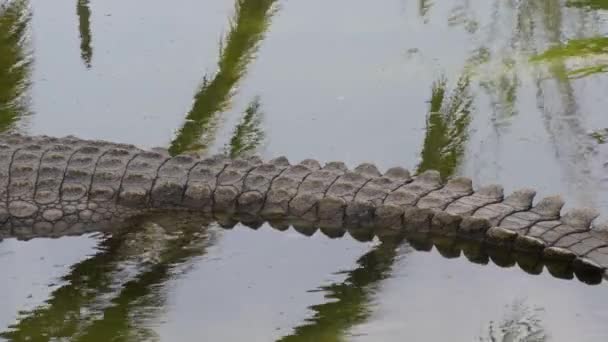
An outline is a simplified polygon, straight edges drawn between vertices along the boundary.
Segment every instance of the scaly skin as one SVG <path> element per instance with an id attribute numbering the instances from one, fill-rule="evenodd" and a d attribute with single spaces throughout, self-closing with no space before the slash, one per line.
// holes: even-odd
<path id="1" fill-rule="evenodd" d="M 398 233 L 419 233 L 475 240 L 512 251 L 542 256 L 545 261 L 567 263 L 579 270 L 605 271 L 608 266 L 608 234 L 590 226 L 599 213 L 590 209 L 576 209 L 560 215 L 564 203 L 559 196 L 547 197 L 533 204 L 534 190 L 522 189 L 504 198 L 502 186 L 492 185 L 473 189 L 470 178 L 455 178 L 443 183 L 436 171 L 428 171 L 414 177 L 406 170 L 398 167 L 389 169 L 382 175 L 373 164 L 363 164 L 350 171 L 342 162 L 331 162 L 321 166 L 316 160 L 306 160 L 291 166 L 284 156 L 265 163 L 256 157 L 232 160 L 222 156 L 201 159 L 192 155 L 169 156 L 166 151 L 158 149 L 147 151 L 129 145 L 83 140 L 73 137 L 59 138 L 0 135 L 0 237 L 32 238 L 37 237 L 53 237 L 119 228 L 130 218 L 152 211 L 184 210 L 235 218 L 244 222 L 283 221 L 292 223 L 301 230 L 319 226 L 329 235 L 342 235 L 345 228 L 371 228 Z"/>

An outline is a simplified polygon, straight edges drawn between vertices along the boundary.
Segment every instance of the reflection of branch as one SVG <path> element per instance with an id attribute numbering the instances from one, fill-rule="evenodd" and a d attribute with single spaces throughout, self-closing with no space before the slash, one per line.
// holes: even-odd
<path id="1" fill-rule="evenodd" d="M 608 37 L 593 37 L 591 38 L 581 38 L 569 40 L 566 44 L 558 44 L 548 49 L 542 53 L 532 57 L 530 61 L 537 62 L 564 63 L 569 59 L 575 59 L 587 63 L 592 63 L 595 57 L 608 55 Z M 575 68 L 572 70 L 566 71 L 566 75 L 572 78 L 580 78 L 599 73 L 608 72 L 608 62 L 605 60 L 596 65 L 588 65 Z"/>
<path id="2" fill-rule="evenodd" d="M 516 102 L 517 100 L 517 91 L 520 84 L 519 76 L 515 68 L 514 61 L 504 58 L 502 61 L 502 68 L 500 72 L 496 73 L 495 77 L 489 79 L 485 81 L 480 81 L 480 85 L 486 92 L 490 100 L 493 111 L 492 120 L 498 133 L 500 133 L 499 129 L 510 124 L 512 120 L 517 114 Z"/>
<path id="3" fill-rule="evenodd" d="M 608 1 L 606 0 L 569 0 L 566 2 L 566 6 L 570 7 L 587 8 L 585 9 L 596 10 L 608 10 Z"/>
<path id="4" fill-rule="evenodd" d="M 545 60 L 560 59 L 568 57 L 582 57 L 593 54 L 604 54 L 608 53 L 608 37 L 595 37 L 591 38 L 582 38 L 569 40 L 565 45 L 560 43 L 547 50 L 543 53 L 537 56 L 532 58 L 532 60 Z"/>
<path id="5" fill-rule="evenodd" d="M 0 5 L 0 132 L 8 131 L 20 117 L 26 114 L 28 110 L 24 99 L 25 93 L 29 86 L 32 58 L 26 51 L 26 34 L 30 18 L 27 0 L 13 0 Z"/>
<path id="6" fill-rule="evenodd" d="M 430 0 L 419 0 L 419 15 L 426 20 L 430 10 L 432 8 L 433 4 L 434 3 Z"/>
<path id="7" fill-rule="evenodd" d="M 499 325 L 491 321 L 488 328 L 488 338 L 480 337 L 480 342 L 495 342 L 499 341 L 506 342 L 541 342 L 548 341 L 549 337 L 541 323 L 537 315 L 538 309 L 531 310 L 525 304 L 523 300 L 516 300 L 509 308 L 510 312 L 504 318 Z"/>
<path id="8" fill-rule="evenodd" d="M 253 59 L 259 43 L 263 38 L 268 27 L 270 18 L 274 12 L 273 5 L 277 0 L 237 0 L 235 13 L 230 30 L 224 42 L 220 44 L 220 58 L 218 71 L 210 81 L 206 77 L 200 90 L 195 96 L 193 106 L 186 118 L 186 122 L 178 132 L 169 149 L 172 155 L 191 150 L 205 150 L 211 137 L 202 137 L 206 133 L 210 136 L 215 129 L 216 114 L 228 109 L 233 90 L 244 75 L 248 65 Z"/>
<path id="9" fill-rule="evenodd" d="M 467 32 L 472 33 L 476 32 L 480 24 L 470 15 L 470 7 L 469 3 L 465 1 L 465 5 L 458 5 L 454 7 L 450 10 L 450 14 L 448 18 L 448 26 L 462 26 Z"/>
<path id="10" fill-rule="evenodd" d="M 299 326 L 294 329 L 293 333 L 280 339 L 281 342 L 302 341 L 320 341 L 335 342 L 347 340 L 345 336 L 352 327 L 365 321 L 370 315 L 370 305 L 371 297 L 377 289 L 379 282 L 389 277 L 391 270 L 396 258 L 399 244 L 396 240 L 383 243 L 361 257 L 357 262 L 359 267 L 353 270 L 346 272 L 347 276 L 343 282 L 321 287 L 319 290 L 325 292 L 326 303 L 310 307 L 315 313 L 313 317 L 306 320 L 305 324 Z"/>
<path id="11" fill-rule="evenodd" d="M 469 93 L 470 78 L 468 72 L 464 72 L 458 81 L 456 87 L 450 96 L 446 98 L 446 79 L 441 79 L 433 84 L 429 112 L 427 119 L 426 131 L 423 149 L 421 153 L 421 162 L 418 167 L 418 172 L 433 169 L 438 170 L 444 178 L 451 176 L 462 160 L 464 152 L 464 146 L 468 138 L 468 127 L 471 120 L 470 116 L 472 103 L 472 99 Z"/>
<path id="12" fill-rule="evenodd" d="M 596 74 L 604 73 L 608 72 L 608 64 L 601 64 L 599 65 L 583 67 L 575 69 L 569 71 L 568 74 L 572 79 L 578 79 L 587 77 Z"/>
<path id="13" fill-rule="evenodd" d="M 93 53 L 91 43 L 91 30 L 90 23 L 91 11 L 89 5 L 89 0 L 77 0 L 77 13 L 79 20 L 79 30 L 81 42 L 80 43 L 81 57 L 87 68 L 91 68 L 92 56 Z"/>
<path id="14" fill-rule="evenodd" d="M 264 139 L 264 132 L 260 127 L 262 119 L 263 113 L 260 108 L 261 106 L 259 98 L 256 96 L 248 106 L 241 121 L 234 130 L 233 135 L 230 141 L 228 155 L 233 158 L 240 155 L 245 155 L 255 150 Z"/>

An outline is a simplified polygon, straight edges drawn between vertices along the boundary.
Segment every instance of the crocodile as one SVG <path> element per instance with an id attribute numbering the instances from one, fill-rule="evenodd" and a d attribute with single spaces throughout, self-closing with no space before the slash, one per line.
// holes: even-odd
<path id="1" fill-rule="evenodd" d="M 595 272 L 606 277 L 608 266 L 608 233 L 602 224 L 595 224 L 599 211 L 588 208 L 572 209 L 562 213 L 564 202 L 560 196 L 550 196 L 534 202 L 535 190 L 522 188 L 506 196 L 501 185 L 473 186 L 471 179 L 457 176 L 443 181 L 438 171 L 429 170 L 413 175 L 403 167 L 393 167 L 382 173 L 373 164 L 364 163 L 350 170 L 343 162 L 329 162 L 323 165 L 311 158 L 292 165 L 285 156 L 266 161 L 257 156 L 233 158 L 223 155 L 201 157 L 193 153 L 174 155 L 162 148 L 142 149 L 132 145 L 67 136 L 62 138 L 0 133 L 0 238 L 30 239 L 112 231 L 126 227 L 130 221 L 143 215 L 161 212 L 211 214 L 219 220 L 238 221 L 254 227 L 266 222 L 281 227 L 292 225 L 300 231 L 319 228 L 328 236 L 340 236 L 346 231 L 373 231 L 388 235 L 394 234 L 427 235 L 479 242 L 494 249 L 537 256 L 545 263 L 565 264 L 580 272 Z"/>

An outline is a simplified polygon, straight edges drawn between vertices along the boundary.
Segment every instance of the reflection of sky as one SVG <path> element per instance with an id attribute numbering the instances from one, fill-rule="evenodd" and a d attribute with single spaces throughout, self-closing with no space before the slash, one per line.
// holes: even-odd
<path id="1" fill-rule="evenodd" d="M 214 148 L 223 148 L 247 104 L 258 95 L 265 113 L 263 125 L 267 138 L 263 154 L 269 157 L 285 153 L 293 161 L 311 157 L 344 160 L 350 165 L 373 160 L 384 168 L 397 164 L 416 167 L 422 143 L 431 85 L 441 74 L 454 83 L 473 50 L 485 45 L 499 57 L 510 56 L 515 14 L 503 3 L 497 16 L 491 12 L 498 1 L 471 1 L 470 9 L 455 11 L 461 18 L 479 20 L 477 33 L 470 35 L 463 26 L 449 26 L 447 21 L 460 1 L 434 1 L 425 23 L 418 15 L 417 1 L 282 1 L 258 56 L 240 86 Z M 204 74 L 216 71 L 219 36 L 226 31 L 233 4 L 227 1 L 91 1 L 91 26 L 95 59 L 89 71 L 81 63 L 75 1 L 32 1 L 34 16 L 32 20 L 35 60 L 32 94 L 34 116 L 28 118 L 31 132 L 53 135 L 75 134 L 89 138 L 102 138 L 145 145 L 167 145 L 174 129 L 179 127 Z M 369 246 L 345 240 L 310 239 L 267 231 L 267 226 L 256 232 L 228 232 L 190 274 L 170 284 L 169 309 L 157 331 L 168 340 L 177 335 L 195 338 L 204 330 L 214 340 L 242 337 L 263 341 L 283 335 L 312 313 L 305 308 L 323 301 L 322 294 L 305 292 L 341 278 L 331 273 L 350 269 Z M 397 277 L 383 283 L 371 322 L 353 330 L 363 340 L 389 339 L 399 336 L 431 340 L 447 336 L 469 340 L 481 333 L 490 320 L 499 320 L 514 299 L 526 297 L 531 305 L 545 308 L 543 322 L 548 332 L 560 340 L 578 340 L 602 330 L 607 317 L 604 289 L 553 279 L 548 276 L 532 277 L 517 269 L 507 270 L 473 265 L 464 260 L 445 260 L 429 253 L 412 253 L 396 266 Z M 570 206 L 597 200 L 604 212 L 608 212 L 605 195 L 576 186 L 583 176 L 580 166 L 569 158 L 569 144 L 581 138 L 576 125 L 586 129 L 606 127 L 606 75 L 600 75 L 572 82 L 578 113 L 574 125 L 554 115 L 547 131 L 546 117 L 538 108 L 536 78 L 548 76 L 525 64 L 526 56 L 514 54 L 521 83 L 515 106 L 517 114 L 499 133 L 490 128 L 494 109 L 487 94 L 475 87 L 473 130 L 461 172 L 481 182 L 500 182 L 508 188 L 535 186 L 541 194 L 564 193 Z M 92 239 L 66 239 L 20 244 L 5 242 L 0 243 L 0 274 L 22 274 L 0 282 L 1 303 L 0 325 L 5 326 L 24 302 L 42 303 L 47 286 L 66 270 L 51 265 L 67 265 L 91 252 Z M 600 22 L 588 22 L 582 29 L 576 13 L 567 12 L 562 35 L 607 31 Z M 560 114 L 562 104 L 550 80 L 543 85 L 547 112 Z M 479 79 L 491 80 L 503 65 L 498 58 L 480 69 Z M 544 48 L 545 33 L 539 32 L 539 48 Z M 591 167 L 602 160 L 591 155 Z M 589 178 L 592 190 L 597 182 L 592 174 Z M 543 29 L 536 12 L 536 30 Z"/>

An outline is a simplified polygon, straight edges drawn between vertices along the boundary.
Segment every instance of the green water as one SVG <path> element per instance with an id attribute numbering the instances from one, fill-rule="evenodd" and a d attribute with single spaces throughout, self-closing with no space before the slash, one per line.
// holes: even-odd
<path id="1" fill-rule="evenodd" d="M 417 172 L 437 168 L 445 179 L 455 175 L 470 175 L 476 184 L 501 183 L 508 192 L 521 187 L 535 187 L 541 196 L 560 193 L 568 200 L 568 207 L 591 205 L 608 214 L 605 130 L 608 84 L 608 2 L 603 0 L 565 1 L 397 0 L 367 1 L 222 0 L 194 1 L 0 0 L 0 130 L 32 134 L 69 135 L 168 148 L 172 152 L 223 153 L 232 156 L 258 154 L 266 158 L 287 155 L 292 162 L 312 157 L 322 161 L 343 160 L 351 167 L 370 160 L 384 169 L 399 164 Z M 18 341 L 605 341 L 608 336 L 608 294 L 604 284 L 592 286 L 575 279 L 557 279 L 539 264 L 462 250 L 457 246 L 398 239 L 378 240 L 361 234 L 332 239 L 321 232 L 292 228 L 282 233 L 266 224 L 256 229 L 193 217 L 159 215 L 142 219 L 122 234 L 0 242 L 0 340 Z"/>

